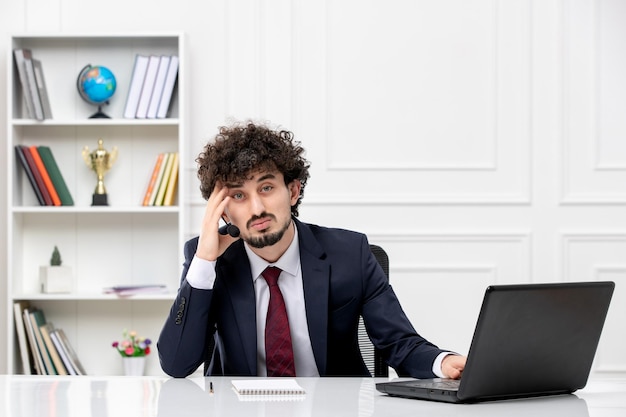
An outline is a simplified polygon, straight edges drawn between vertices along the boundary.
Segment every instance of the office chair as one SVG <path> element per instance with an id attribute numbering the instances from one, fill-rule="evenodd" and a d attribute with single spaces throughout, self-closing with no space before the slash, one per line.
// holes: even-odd
<path id="1" fill-rule="evenodd" d="M 372 376 L 377 377 L 388 377 L 388 367 L 379 351 L 373 345 L 370 340 L 364 325 L 362 317 L 360 317 L 358 327 L 358 341 L 361 354 L 366 365 Z M 213 365 L 213 372 L 217 374 L 221 373 L 220 359 L 217 353 L 213 359 L 213 353 L 215 349 L 215 337 L 210 337 L 207 359 L 204 363 L 204 374 L 206 375 L 210 368 L 210 364 L 212 359 L 216 362 Z M 387 253 L 379 246 L 370 244 L 370 249 L 383 270 L 388 281 L 389 279 L 389 259 Z"/>
<path id="2" fill-rule="evenodd" d="M 358 341 L 362 356 L 369 371 L 375 377 L 388 377 L 388 367 L 378 350 L 373 345 L 370 340 L 361 317 L 359 320 L 358 331 Z M 388 280 L 389 280 L 389 259 L 387 253 L 379 246 L 370 244 L 370 249 L 383 270 Z"/>

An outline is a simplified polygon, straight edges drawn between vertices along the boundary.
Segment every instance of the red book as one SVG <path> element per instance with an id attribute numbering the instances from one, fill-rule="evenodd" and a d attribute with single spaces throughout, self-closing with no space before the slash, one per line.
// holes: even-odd
<path id="1" fill-rule="evenodd" d="M 25 158 L 28 164 L 46 205 L 53 205 L 53 203 L 49 192 L 45 184 L 33 157 L 28 147 L 26 146 L 19 146 L 19 147 Z"/>
<path id="2" fill-rule="evenodd" d="M 47 171 L 39 154 L 36 146 L 30 146 L 30 151 L 41 176 L 46 187 L 50 195 L 52 202 L 54 206 L 60 206 L 61 202 Z"/>

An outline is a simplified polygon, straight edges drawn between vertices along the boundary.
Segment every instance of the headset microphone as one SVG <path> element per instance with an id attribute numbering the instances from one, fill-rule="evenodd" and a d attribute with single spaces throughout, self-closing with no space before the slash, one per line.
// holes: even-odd
<path id="1" fill-rule="evenodd" d="M 240 231 L 238 227 L 229 223 L 226 224 L 218 229 L 218 233 L 221 235 L 225 235 L 227 234 L 234 238 L 235 238 L 239 237 L 240 233 Z"/>

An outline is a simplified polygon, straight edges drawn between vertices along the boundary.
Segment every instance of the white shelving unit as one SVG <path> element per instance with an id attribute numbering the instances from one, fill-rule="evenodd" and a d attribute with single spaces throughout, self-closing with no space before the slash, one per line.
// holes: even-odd
<path id="1" fill-rule="evenodd" d="M 8 329 L 14 329 L 13 303 L 23 299 L 44 311 L 47 321 L 64 330 L 88 373 L 92 375 L 123 374 L 122 362 L 110 343 L 121 339 L 123 329 L 136 330 L 140 335 L 156 340 L 178 286 L 181 266 L 185 209 L 183 187 L 186 181 L 184 170 L 180 168 L 175 206 L 165 207 L 145 207 L 141 204 L 157 155 L 162 152 L 177 152 L 184 158 L 185 134 L 185 61 L 184 35 L 180 33 L 105 34 L 33 34 L 11 36 L 12 48 L 28 48 L 42 62 L 53 118 L 41 122 L 30 119 L 25 113 L 19 81 L 10 50 L 8 58 L 8 130 L 6 135 L 8 208 L 7 291 Z M 178 55 L 180 59 L 178 81 L 170 116 L 166 119 L 124 119 L 123 114 L 136 54 Z M 14 145 L 46 145 L 50 147 L 74 200 L 75 206 L 48 207 L 40 206 L 28 180 L 15 156 Z M 107 66 L 116 76 L 117 89 L 109 104 L 102 109 L 112 119 L 88 119 L 98 109 L 82 99 L 76 90 L 76 78 L 86 64 Z M 109 206 L 91 206 L 96 177 L 82 159 L 81 152 L 85 146 L 94 151 L 101 137 L 107 150 L 118 147 L 117 160 L 105 177 Z M 40 291 L 39 266 L 48 264 L 55 245 L 59 248 L 64 264 L 73 268 L 73 292 L 65 294 L 45 294 Z M 131 284 L 166 284 L 170 293 L 121 299 L 102 292 L 105 287 Z M 7 339 L 9 373 L 23 373 L 15 332 L 10 330 Z M 148 357 L 146 375 L 162 375 L 155 347 Z"/>

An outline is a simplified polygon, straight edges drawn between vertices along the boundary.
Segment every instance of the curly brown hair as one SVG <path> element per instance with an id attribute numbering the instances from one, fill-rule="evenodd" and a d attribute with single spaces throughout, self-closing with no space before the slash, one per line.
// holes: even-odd
<path id="1" fill-rule="evenodd" d="M 303 157 L 304 151 L 299 142 L 293 140 L 293 133 L 285 130 L 273 130 L 265 126 L 249 122 L 245 124 L 235 124 L 229 127 L 221 126 L 214 140 L 206 145 L 196 160 L 198 164 L 198 175 L 202 196 L 207 200 L 214 189 L 216 182 L 230 183 L 244 181 L 260 170 L 277 170 L 283 174 L 286 185 L 298 179 L 301 183 L 300 195 L 297 201 L 291 208 L 292 215 L 298 216 L 298 208 L 303 198 L 305 186 L 309 177 L 310 163 Z"/>

